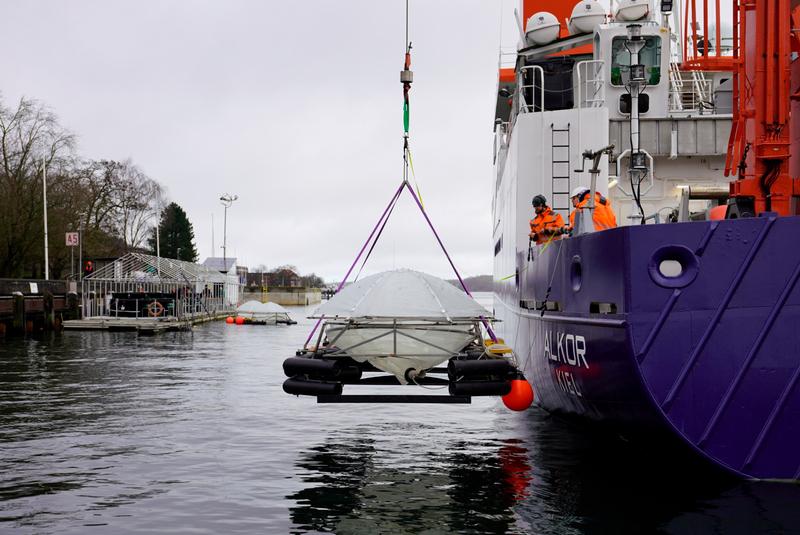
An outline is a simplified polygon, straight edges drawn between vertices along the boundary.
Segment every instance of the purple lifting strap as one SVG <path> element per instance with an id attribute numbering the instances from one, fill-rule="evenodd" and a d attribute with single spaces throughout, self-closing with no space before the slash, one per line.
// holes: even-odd
<path id="1" fill-rule="evenodd" d="M 415 192 L 413 190 L 408 182 L 403 182 L 414 199 L 438 242 L 466 294 L 473 297 L 459 273 L 437 232 L 428 216 Z M 497 341 L 497 337 L 484 317 L 481 317 L 483 324 L 492 340 L 496 342 Z"/>
<path id="2" fill-rule="evenodd" d="M 345 284 L 355 266 L 367 247 L 389 211 L 392 205 L 402 192 L 405 184 L 404 181 L 396 191 L 391 200 L 384 211 L 347 272 L 345 276 L 337 288 L 336 292 L 340 291 Z M 305 349 L 325 316 L 321 316 L 317 321 L 308 336 L 304 344 L 304 349 Z"/>
<path id="3" fill-rule="evenodd" d="M 408 182 L 404 180 L 399 187 L 384 211 L 341 282 L 336 291 L 341 290 L 375 234 L 385 221 L 393 205 L 402 192 L 406 187 L 416 203 L 429 226 L 452 268 L 466 294 L 473 297 L 457 269 L 431 221 L 423 207 L 418 197 Z M 304 348 L 307 348 L 308 344 L 324 318 L 322 315 L 317 321 L 305 341 Z M 496 342 L 497 338 L 487 320 L 483 317 L 481 317 L 483 324 L 492 340 Z"/>

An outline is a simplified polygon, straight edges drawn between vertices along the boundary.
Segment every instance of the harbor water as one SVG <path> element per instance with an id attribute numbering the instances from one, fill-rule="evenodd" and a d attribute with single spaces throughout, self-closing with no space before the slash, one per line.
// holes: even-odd
<path id="1" fill-rule="evenodd" d="M 0 341 L 0 533 L 559 533 L 800 533 L 800 488 L 797 484 L 732 481 L 682 469 L 667 451 L 552 416 L 536 408 L 523 413 L 510 413 L 498 399 L 474 399 L 472 405 L 317 405 L 314 399 L 284 395 L 281 362 L 303 343 L 312 323 L 305 317 L 313 308 L 291 308 L 295 326 L 238 326 L 218 322 L 196 326 L 192 332 L 177 332 L 148 337 L 132 333 L 72 332 Z M 491 295 L 480 298 L 491 308 Z"/>

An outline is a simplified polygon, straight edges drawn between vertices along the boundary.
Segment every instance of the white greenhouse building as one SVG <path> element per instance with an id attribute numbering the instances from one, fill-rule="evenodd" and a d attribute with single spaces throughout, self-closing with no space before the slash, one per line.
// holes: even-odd
<path id="1" fill-rule="evenodd" d="M 130 253 L 109 263 L 82 280 L 82 318 L 154 318 L 175 319 L 180 321 L 222 315 L 235 312 L 240 293 L 240 282 L 236 274 L 226 274 L 207 266 L 190 262 L 136 253 Z"/>

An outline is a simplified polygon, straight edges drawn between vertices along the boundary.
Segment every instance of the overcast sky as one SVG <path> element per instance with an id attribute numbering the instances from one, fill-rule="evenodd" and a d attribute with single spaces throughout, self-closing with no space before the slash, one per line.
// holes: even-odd
<path id="1" fill-rule="evenodd" d="M 402 87 L 399 80 L 404 50 L 404 0 L 283 1 L 62 1 L 2 1 L 2 98 L 11 106 L 23 95 L 45 102 L 78 137 L 80 156 L 96 159 L 131 159 L 166 188 L 169 199 L 184 207 L 192 223 L 201 260 L 212 254 L 212 213 L 216 256 L 222 256 L 223 209 L 218 199 L 223 192 L 240 196 L 227 213 L 228 254 L 246 266 L 294 264 L 304 273 L 315 272 L 328 280 L 340 280 L 402 178 Z M 516 0 L 410 0 L 410 19 L 414 77 L 411 100 L 412 153 L 423 200 L 457 266 L 464 276 L 491 273 L 492 129 L 500 43 L 515 43 L 510 31 Z M 370 273 L 405 266 L 448 278 L 453 274 L 409 195 L 404 195 L 365 271 Z"/>

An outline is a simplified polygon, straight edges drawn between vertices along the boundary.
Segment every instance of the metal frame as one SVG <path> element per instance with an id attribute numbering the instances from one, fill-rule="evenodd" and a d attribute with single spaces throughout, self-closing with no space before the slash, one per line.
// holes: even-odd
<path id="1" fill-rule="evenodd" d="M 85 277 L 81 283 L 82 305 L 82 317 L 119 317 L 121 311 L 128 317 L 173 318 L 180 320 L 235 311 L 240 293 L 239 278 L 230 277 L 206 266 L 189 262 L 158 257 L 139 253 L 129 253 Z M 144 307 L 136 309 L 123 311 L 118 307 L 114 307 L 111 295 L 117 293 L 149 293 L 172 294 L 168 297 L 153 298 L 173 305 L 155 316 Z"/>
<path id="2" fill-rule="evenodd" d="M 392 357 L 415 357 L 419 354 L 397 354 L 397 336 L 405 337 L 440 351 L 441 353 L 431 353 L 424 356 L 444 356 L 449 357 L 460 356 L 462 352 L 454 352 L 403 331 L 423 331 L 435 326 L 460 325 L 468 325 L 472 327 L 475 341 L 479 341 L 481 346 L 484 347 L 480 319 L 475 319 L 456 321 L 427 320 L 423 318 L 408 318 L 409 323 L 404 320 L 400 324 L 395 317 L 390 323 L 376 318 L 363 321 L 351 320 L 328 320 L 320 332 L 316 347 L 320 350 L 324 334 L 328 332 L 329 327 L 333 327 L 339 331 L 334 338 L 328 341 L 327 347 L 336 349 L 325 353 L 325 357 L 348 357 L 351 350 L 372 342 L 389 336 L 393 336 L 393 346 L 394 350 L 392 355 L 378 354 L 369 354 L 359 355 L 359 357 L 369 358 Z M 376 329 L 374 328 L 386 329 L 384 332 L 348 347 L 339 348 L 334 345 L 346 331 L 357 329 Z M 465 333 L 461 330 L 437 329 L 437 332 L 452 332 Z"/>

